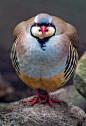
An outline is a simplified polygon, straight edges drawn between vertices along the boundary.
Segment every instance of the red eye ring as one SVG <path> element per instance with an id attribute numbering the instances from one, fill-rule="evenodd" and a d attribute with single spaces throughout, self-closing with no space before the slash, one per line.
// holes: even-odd
<path id="1" fill-rule="evenodd" d="M 39 26 L 36 22 L 36 26 L 39 27 Z"/>
<path id="2" fill-rule="evenodd" d="M 50 22 L 48 26 L 49 28 L 50 26 Z"/>

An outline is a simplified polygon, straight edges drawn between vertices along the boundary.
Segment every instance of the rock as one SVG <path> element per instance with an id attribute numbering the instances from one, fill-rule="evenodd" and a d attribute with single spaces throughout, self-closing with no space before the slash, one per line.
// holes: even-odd
<path id="1" fill-rule="evenodd" d="M 85 52 L 81 58 L 80 59 L 78 63 L 78 64 L 77 68 L 75 72 L 74 78 L 73 81 L 74 79 L 74 84 L 76 88 L 85 98 L 86 100 L 86 50 Z"/>
<path id="2" fill-rule="evenodd" d="M 0 108 L 2 108 L 6 107 L 10 105 L 10 103 L 0 103 Z"/>
<path id="3" fill-rule="evenodd" d="M 73 103 L 73 104 L 78 106 L 84 110 L 86 113 L 86 101 L 84 97 L 77 91 L 74 85 L 68 85 L 70 86 L 63 87 L 52 93 L 51 93 L 54 98 L 55 98 L 56 95 L 56 99 L 58 96 L 58 99 L 62 99 L 66 101 L 67 102 Z"/>
<path id="4" fill-rule="evenodd" d="M 54 103 L 54 107 L 52 107 L 47 103 L 43 104 L 37 103 L 35 105 L 31 106 L 28 104 L 21 101 L 19 101 L 5 108 L 0 109 L 0 126 L 86 126 L 86 115 L 84 111 L 80 108 L 79 107 L 67 102 L 61 103 L 62 104 L 56 103 Z M 53 97 L 56 97 L 54 93 Z"/>

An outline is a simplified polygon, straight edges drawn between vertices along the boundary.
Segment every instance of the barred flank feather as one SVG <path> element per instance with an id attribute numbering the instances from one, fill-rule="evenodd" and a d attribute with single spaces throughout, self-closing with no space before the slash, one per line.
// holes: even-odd
<path id="1" fill-rule="evenodd" d="M 12 64 L 18 76 L 20 74 L 19 63 L 18 64 L 17 53 L 16 49 L 17 43 L 18 36 L 17 38 L 13 44 L 11 51 L 11 58 Z"/>
<path id="2" fill-rule="evenodd" d="M 65 68 L 64 73 L 65 82 L 66 81 L 68 81 L 72 76 L 76 68 L 78 59 L 78 55 L 77 51 L 73 46 L 70 41 L 69 49 L 69 53 L 67 59 Z"/>

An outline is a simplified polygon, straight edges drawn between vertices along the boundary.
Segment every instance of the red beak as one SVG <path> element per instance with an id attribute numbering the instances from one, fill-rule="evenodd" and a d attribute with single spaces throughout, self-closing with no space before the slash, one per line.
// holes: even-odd
<path id="1" fill-rule="evenodd" d="M 40 30 L 42 31 L 43 35 L 47 29 L 46 30 L 46 26 L 43 25 L 43 27 L 42 25 Z"/>

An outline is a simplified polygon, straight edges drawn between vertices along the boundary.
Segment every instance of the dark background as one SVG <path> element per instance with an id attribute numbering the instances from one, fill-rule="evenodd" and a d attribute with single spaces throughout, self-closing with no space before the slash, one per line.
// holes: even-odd
<path id="1" fill-rule="evenodd" d="M 35 91 L 28 87 L 19 79 L 14 70 L 11 63 L 10 58 L 10 50 L 12 46 L 13 40 L 12 36 L 13 32 L 13 30 L 17 24 L 21 22 L 21 21 L 25 21 L 41 12 L 43 13 L 43 12 L 47 13 L 51 15 L 57 16 L 61 18 L 65 21 L 73 25 L 74 25 L 78 32 L 80 42 L 79 51 L 78 49 L 79 55 L 80 58 L 86 48 L 86 0 L 44 0 L 0 0 L 0 102 L 10 102 L 18 100 L 22 98 L 30 96 L 36 93 L 35 92 Z M 70 82 L 69 80 L 66 85 L 74 84 L 73 83 L 71 78 Z"/>

